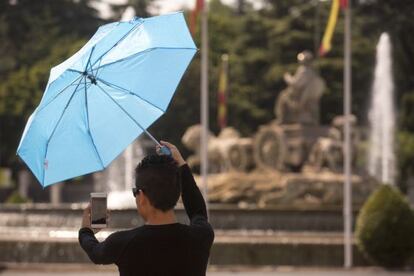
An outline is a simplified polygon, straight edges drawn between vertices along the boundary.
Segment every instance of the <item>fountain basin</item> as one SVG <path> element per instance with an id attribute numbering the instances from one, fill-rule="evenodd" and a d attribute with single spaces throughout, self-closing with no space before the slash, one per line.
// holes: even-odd
<path id="1" fill-rule="evenodd" d="M 312 266 L 341 266 L 343 257 L 342 233 L 298 232 L 281 232 L 257 230 L 233 231 L 216 230 L 216 238 L 211 253 L 210 263 L 214 265 L 277 265 Z M 0 263 L 90 263 L 88 257 L 80 247 L 77 238 L 77 229 L 72 229 L 38 228 L 10 227 L 6 231 L 3 226 L 0 230 Z M 356 265 L 367 265 L 366 261 L 355 247 L 354 251 L 356 255 L 355 261 Z M 113 231 L 106 231 L 99 234 L 97 238 L 101 239 Z"/>
<path id="2" fill-rule="evenodd" d="M 253 266 L 258 265 L 315 266 L 322 266 L 339 267 L 343 265 L 342 209 L 338 206 L 325 207 L 297 206 L 290 206 L 267 208 L 240 208 L 235 205 L 229 205 L 211 204 L 210 209 L 210 216 L 215 232 L 215 240 L 211 253 L 210 263 L 214 265 L 236 265 Z M 81 221 L 82 211 L 86 204 L 66 204 L 62 205 L 42 204 L 24 204 L 22 205 L 0 205 L 0 259 L 0 263 L 66 263 L 71 264 L 90 263 L 89 259 L 80 247 L 77 239 L 78 231 Z M 122 229 L 134 227 L 142 223 L 134 209 L 125 209 L 111 211 L 110 229 L 106 229 L 97 234 L 98 239 L 103 239 L 113 232 Z M 358 266 L 370 265 L 354 244 L 354 263 Z M 185 213 L 181 205 L 177 207 L 177 214 L 179 221 L 186 223 Z"/>
<path id="3" fill-rule="evenodd" d="M 233 229 L 287 231 L 342 231 L 343 227 L 342 206 L 323 206 L 325 207 L 307 205 L 297 206 L 286 206 L 258 208 L 256 206 L 241 208 L 236 205 L 214 204 L 210 204 L 210 221 L 215 229 L 229 230 Z M 76 228 L 80 226 L 83 209 L 87 204 L 64 204 L 58 205 L 38 204 L 23 204 L 19 205 L 5 204 L 0 205 L 0 227 L 44 227 L 67 228 Z M 136 209 L 123 209 L 121 210 L 111 210 L 109 227 L 116 229 L 122 229 L 134 227 L 144 224 L 137 213 Z M 177 219 L 183 223 L 188 223 L 188 219 L 182 206 L 180 204 L 176 209 Z M 357 217 L 357 211 L 354 211 L 354 217 Z M 360 209 L 356 205 L 354 210 Z"/>

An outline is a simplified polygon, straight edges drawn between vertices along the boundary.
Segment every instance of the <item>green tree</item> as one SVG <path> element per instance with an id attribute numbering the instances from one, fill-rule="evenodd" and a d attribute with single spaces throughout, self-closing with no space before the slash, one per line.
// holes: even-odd
<path id="1" fill-rule="evenodd" d="M 0 166 L 8 166 L 16 162 L 15 152 L 27 118 L 32 113 L 39 102 L 47 82 L 50 68 L 66 59 L 78 49 L 103 21 L 99 19 L 95 10 L 89 6 L 89 1 L 83 0 L 76 1 L 66 0 L 55 1 L 51 0 L 20 0 L 15 2 L 2 0 L 0 12 L 0 41 L 2 41 L 0 48 L 0 118 L 1 127 L 0 138 Z"/>
<path id="2" fill-rule="evenodd" d="M 386 185 L 381 185 L 367 200 L 361 209 L 357 219 L 355 235 L 357 239 L 357 245 L 364 254 L 377 265 L 389 268 L 403 268 L 406 263 L 414 253 L 414 237 L 411 235 L 414 230 L 414 212 L 410 208 L 409 202 L 400 192 L 397 188 Z"/>

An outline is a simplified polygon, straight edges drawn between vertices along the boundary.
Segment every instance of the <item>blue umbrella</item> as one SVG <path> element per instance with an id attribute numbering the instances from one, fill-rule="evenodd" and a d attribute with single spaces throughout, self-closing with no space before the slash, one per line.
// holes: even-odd
<path id="1" fill-rule="evenodd" d="M 20 142 L 17 152 L 44 187 L 67 179 L 104 169 L 135 139 L 144 132 L 157 142 L 146 130 L 154 122 L 165 112 L 173 96 L 179 82 L 197 50 L 189 32 L 182 12 L 144 19 L 136 18 L 127 22 L 116 22 L 101 26 L 87 44 L 71 57 L 51 70 L 49 80 L 40 104 L 29 118 Z"/>

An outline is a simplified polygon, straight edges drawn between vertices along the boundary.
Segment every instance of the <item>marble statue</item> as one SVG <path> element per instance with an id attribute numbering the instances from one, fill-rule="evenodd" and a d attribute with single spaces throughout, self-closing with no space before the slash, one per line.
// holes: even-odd
<path id="1" fill-rule="evenodd" d="M 311 52 L 307 51 L 302 51 L 297 57 L 299 65 L 294 75 L 287 73 L 284 74 L 284 79 L 288 87 L 280 93 L 275 105 L 275 113 L 278 124 L 291 124 L 298 123 L 308 125 L 319 125 L 319 101 L 325 88 L 325 82 L 312 67 L 313 56 Z"/>

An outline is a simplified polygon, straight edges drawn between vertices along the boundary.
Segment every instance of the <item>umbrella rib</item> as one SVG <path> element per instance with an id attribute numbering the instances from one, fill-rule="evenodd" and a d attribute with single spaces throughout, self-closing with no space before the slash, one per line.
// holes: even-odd
<path id="1" fill-rule="evenodd" d="M 151 137 L 153 136 L 149 134 L 147 130 L 140 125 L 124 108 L 112 97 L 98 84 L 97 85 L 105 95 L 119 107 L 134 123 L 141 129 Z"/>
<path id="2" fill-rule="evenodd" d="M 97 74 L 98 76 L 99 69 L 101 65 L 102 59 L 100 59 L 98 66 L 95 73 L 94 77 L 97 78 Z M 93 75 L 93 73 L 94 69 L 91 67 L 91 71 Z"/>
<path id="3" fill-rule="evenodd" d="M 60 116 L 52 132 L 47 141 L 46 146 L 44 158 L 44 161 L 48 160 L 47 159 L 48 147 L 51 140 L 59 124 L 60 123 L 67 108 L 71 102 L 76 92 L 76 91 L 80 84 L 82 80 L 81 78 L 74 91 L 69 99 Z M 43 169 L 42 186 L 44 183 L 45 175 L 46 171 L 44 166 Z"/>
<path id="4" fill-rule="evenodd" d="M 156 105 L 147 100 L 140 96 L 134 93 L 133 92 L 126 89 L 115 84 L 110 83 L 102 79 L 98 78 L 96 79 L 111 87 L 115 89 L 117 89 L 130 94 L 136 97 L 154 107 L 164 113 L 166 111 Z"/>
<path id="5" fill-rule="evenodd" d="M 52 102 L 68 88 L 71 86 L 83 76 L 79 76 L 68 85 L 65 87 L 60 91 L 48 102 L 42 106 L 41 107 L 37 112 L 37 113 L 44 109 L 47 106 Z M 80 83 L 80 82 L 76 85 L 78 86 Z M 76 87 L 75 91 L 77 89 Z"/>
<path id="6" fill-rule="evenodd" d="M 145 20 L 142 20 L 139 22 L 133 27 L 123 36 L 111 47 L 98 58 L 91 66 L 91 68 L 101 59 L 114 48 L 123 40 L 134 30 L 138 27 L 141 26 L 144 21 Z"/>
<path id="7" fill-rule="evenodd" d="M 91 50 L 91 52 L 88 58 L 84 71 L 87 71 L 88 67 L 88 66 L 90 63 L 91 58 L 93 53 L 96 46 L 97 45 L 94 45 Z M 70 68 L 68 69 L 66 70 L 68 71 L 75 72 L 81 74 L 85 73 L 78 70 Z M 92 72 L 92 66 L 90 66 L 91 70 Z"/>
<path id="8" fill-rule="evenodd" d="M 87 121 L 88 132 L 96 154 L 99 160 L 103 170 L 106 167 L 104 167 L 102 159 L 97 149 L 92 133 L 90 127 L 89 115 L 88 100 L 86 85 L 86 78 L 84 79 L 85 85 L 84 93 L 85 97 L 85 107 L 86 111 Z"/>
<path id="9" fill-rule="evenodd" d="M 78 70 L 74 69 L 69 68 L 71 69 L 67 69 L 67 71 L 73 72 L 81 74 L 82 74 L 84 73 Z"/>
<path id="10" fill-rule="evenodd" d="M 125 57 L 121 59 L 119 59 L 115 61 L 102 65 L 99 66 L 92 70 L 98 70 L 107 66 L 115 64 L 126 60 L 130 58 L 132 58 L 138 56 L 142 54 L 145 54 L 154 50 L 155 50 L 154 48 L 150 48 L 143 51 L 139 52 L 138 52 L 129 56 Z"/>
<path id="11" fill-rule="evenodd" d="M 145 54 L 152 51 L 157 50 L 162 50 L 166 49 L 171 50 L 197 50 L 196 48 L 186 47 L 152 47 L 145 50 L 131 55 L 126 57 L 100 66 L 92 70 L 97 70 L 101 68 L 121 62 L 130 58 L 132 58 L 138 56 L 142 54 Z"/>
<path id="12" fill-rule="evenodd" d="M 84 71 L 87 71 L 88 67 L 88 66 L 90 63 L 91 58 L 96 46 L 97 45 L 94 45 L 91 50 L 91 52 L 88 58 L 87 63 L 85 67 Z M 92 71 L 92 66 L 90 66 L 91 68 Z"/>

